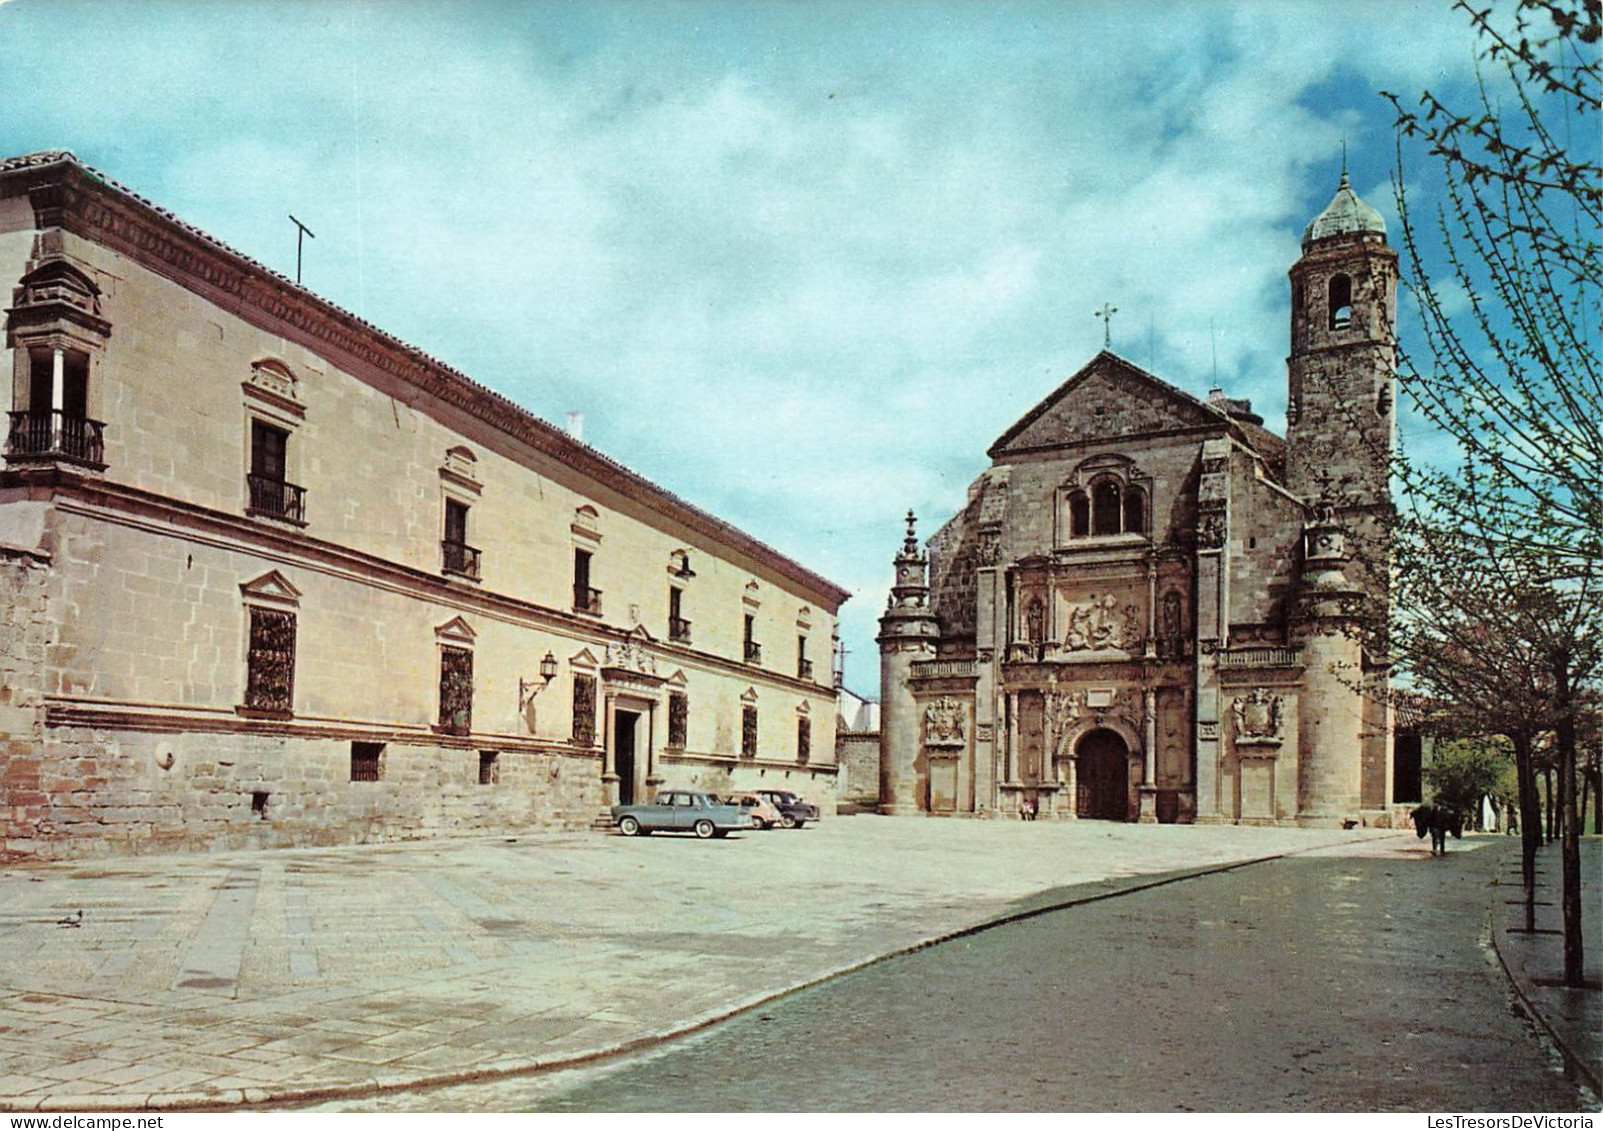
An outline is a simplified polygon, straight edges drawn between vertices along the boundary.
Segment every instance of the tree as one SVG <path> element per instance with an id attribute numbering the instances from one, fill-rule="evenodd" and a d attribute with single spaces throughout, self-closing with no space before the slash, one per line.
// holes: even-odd
<path id="1" fill-rule="evenodd" d="M 1513 765 L 1511 745 L 1494 738 L 1466 738 L 1448 740 L 1436 745 L 1433 764 L 1425 769 L 1425 775 L 1433 789 L 1436 801 L 1461 811 L 1477 823 L 1483 798 L 1497 793 L 1506 773 Z"/>
<path id="2" fill-rule="evenodd" d="M 1435 598 L 1413 591 L 1433 609 L 1422 614 L 1399 595 L 1400 618 L 1442 624 L 1441 605 L 1459 603 L 1444 621 L 1490 613 L 1486 639 L 1520 644 L 1558 759 L 1566 984 L 1580 985 L 1582 974 L 1576 762 L 1579 708 L 1598 671 L 1600 564 L 1603 558 L 1603 385 L 1595 339 L 1603 280 L 1603 189 L 1596 144 L 1603 0 L 1516 0 L 1511 10 L 1477 9 L 1457 0 L 1482 47 L 1476 105 L 1466 113 L 1427 90 L 1414 109 L 1388 94 L 1397 113 L 1398 167 L 1395 183 L 1405 253 L 1426 349 L 1418 358 L 1399 351 L 1400 381 L 1422 413 L 1456 443 L 1460 459 L 1450 467 L 1401 460 L 1397 470 L 1414 503 L 1414 525 L 1435 541 L 1451 541 L 1492 597 L 1454 585 Z M 1441 181 L 1443 200 L 1432 213 L 1415 210 L 1404 169 L 1412 147 L 1420 147 Z M 1405 647 L 1405 662 L 1429 666 L 1430 659 Z"/>

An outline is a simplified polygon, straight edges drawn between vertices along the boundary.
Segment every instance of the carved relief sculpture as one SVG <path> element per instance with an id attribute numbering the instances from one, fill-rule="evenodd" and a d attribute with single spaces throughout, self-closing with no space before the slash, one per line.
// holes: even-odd
<path id="1" fill-rule="evenodd" d="M 1139 627 L 1136 607 L 1132 604 L 1120 608 L 1115 596 L 1111 593 L 1099 596 L 1093 593 L 1088 601 L 1071 604 L 1068 608 L 1068 626 L 1064 642 L 1065 650 L 1072 652 L 1097 651 L 1115 649 L 1131 650 L 1137 644 Z"/>
<path id="2" fill-rule="evenodd" d="M 1283 699 L 1263 687 L 1252 689 L 1248 695 L 1235 697 L 1232 707 L 1235 725 L 1235 740 L 1237 745 L 1271 745 L 1283 742 Z"/>
<path id="3" fill-rule="evenodd" d="M 1085 694 L 1083 690 L 1068 691 L 1055 689 L 1046 691 L 1045 703 L 1046 745 L 1059 759 L 1068 755 L 1066 747 L 1070 732 L 1081 717 L 1085 706 Z"/>
<path id="4" fill-rule="evenodd" d="M 924 714 L 924 745 L 929 746 L 966 746 L 966 713 L 962 703 L 950 696 L 944 696 L 926 706 Z"/>

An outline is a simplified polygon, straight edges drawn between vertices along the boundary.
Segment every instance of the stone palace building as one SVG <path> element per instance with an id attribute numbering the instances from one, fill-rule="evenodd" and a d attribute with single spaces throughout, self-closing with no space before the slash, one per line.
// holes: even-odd
<path id="1" fill-rule="evenodd" d="M 1200 400 L 1106 350 L 1035 407 L 990 447 L 991 466 L 970 486 L 968 503 L 920 549 L 911 515 L 881 633 L 881 807 L 884 811 L 1153 821 L 1288 824 L 1389 823 L 1391 742 L 1384 649 L 1393 420 L 1396 253 L 1388 247 L 1382 218 L 1352 192 L 1344 171 L 1336 196 L 1303 234 L 1302 256 L 1292 268 L 1288 427 L 1284 438 L 1266 429 L 1247 403 L 1215 394 Z"/>
<path id="2" fill-rule="evenodd" d="M 610 803 L 666 785 L 789 788 L 833 810 L 836 701 L 829 658 L 844 590 L 455 371 L 256 263 L 60 152 L 0 160 L 0 279 L 6 280 L 4 406 L 9 423 L 0 478 L 0 848 L 49 855 L 189 848 L 318 844 L 591 825 Z"/>

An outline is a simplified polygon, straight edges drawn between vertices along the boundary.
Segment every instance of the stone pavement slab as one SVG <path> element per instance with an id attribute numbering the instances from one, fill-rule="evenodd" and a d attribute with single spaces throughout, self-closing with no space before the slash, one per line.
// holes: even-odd
<path id="1" fill-rule="evenodd" d="M 1109 824 L 1101 822 L 979 822 L 862 816 L 708 842 L 663 836 L 637 839 L 588 834 L 344 848 L 103 860 L 7 868 L 0 878 L 0 1109 L 72 1111 L 228 1107 L 478 1080 L 581 1061 L 690 1030 L 775 995 L 895 952 L 1050 902 L 1051 888 L 1232 864 L 1326 847 L 1374 842 L 1410 852 L 1396 832 Z M 81 926 L 59 925 L 82 910 Z"/>

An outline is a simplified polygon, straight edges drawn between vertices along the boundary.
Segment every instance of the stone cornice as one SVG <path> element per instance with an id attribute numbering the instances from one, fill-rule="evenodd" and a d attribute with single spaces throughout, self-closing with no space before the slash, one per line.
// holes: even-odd
<path id="1" fill-rule="evenodd" d="M 802 589 L 808 598 L 835 613 L 850 593 L 728 523 L 655 484 L 440 361 L 308 291 L 81 163 L 70 153 L 56 151 L 0 161 L 0 197 L 27 193 L 34 202 L 37 226 L 57 226 L 120 253 L 269 332 L 297 342 L 361 378 L 381 373 L 484 423 L 521 444 L 650 509 L 748 557 Z"/>

